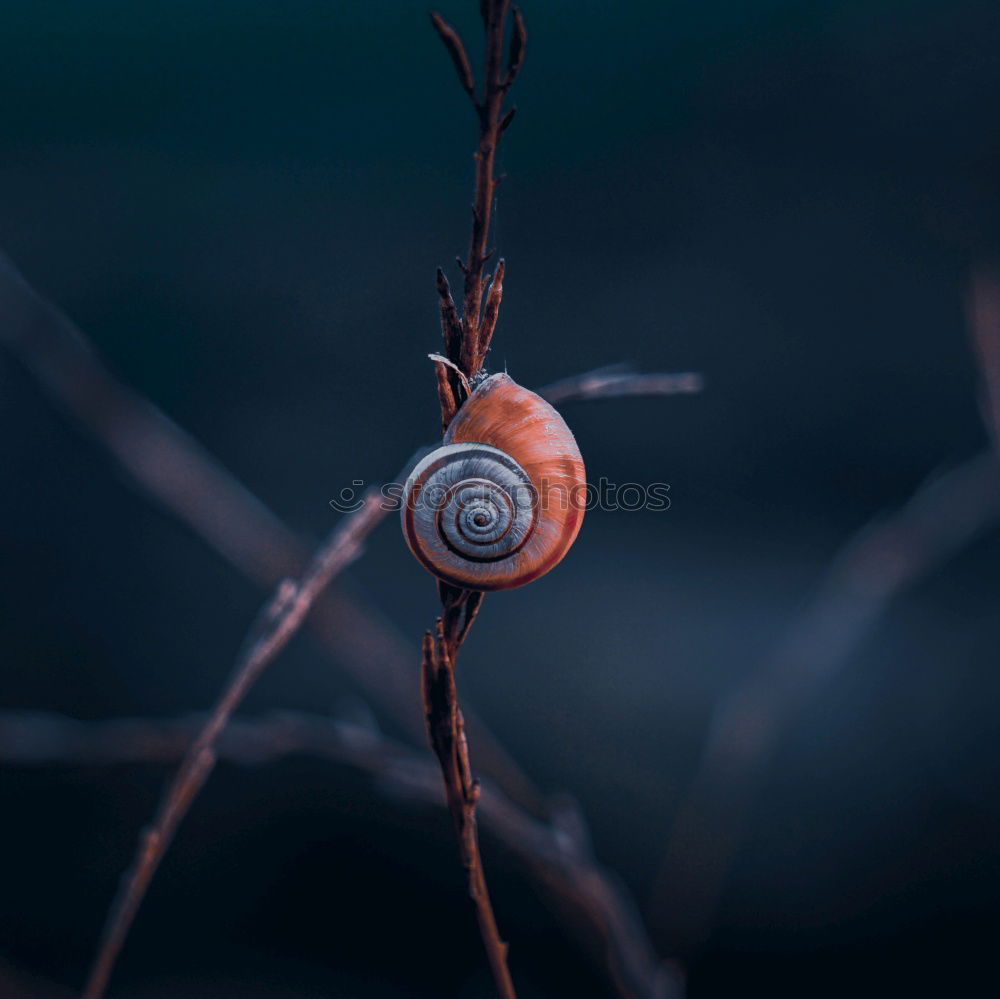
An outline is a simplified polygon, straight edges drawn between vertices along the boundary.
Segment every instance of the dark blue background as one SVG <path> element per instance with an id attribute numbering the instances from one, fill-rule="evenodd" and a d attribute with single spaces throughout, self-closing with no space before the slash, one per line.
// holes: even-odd
<path id="1" fill-rule="evenodd" d="M 876 514 L 899 504 L 930 474 L 985 445 L 962 307 L 970 267 L 996 253 L 1000 202 L 1000 17 L 994 2 L 789 2 L 627 3 L 524 0 L 530 40 L 502 165 L 495 241 L 509 268 L 493 363 L 529 387 L 610 361 L 706 374 L 703 396 L 567 406 L 592 479 L 671 483 L 669 513 L 592 513 L 566 563 L 532 587 L 488 599 L 463 656 L 462 689 L 541 787 L 575 793 L 590 818 L 597 852 L 646 904 L 676 810 L 695 770 L 712 707 L 769 648 L 843 540 Z M 426 352 L 439 348 L 433 270 L 466 249 L 475 122 L 420 2 L 10 3 L 0 3 L 0 245 L 94 340 L 113 368 L 197 437 L 296 530 L 316 538 L 336 522 L 327 501 L 352 480 L 380 481 L 437 432 L 436 400 Z M 1000 761 L 996 748 L 999 538 L 995 531 L 899 601 L 821 697 L 789 727 L 755 805 L 709 941 L 691 957 L 691 996 L 972 995 L 996 928 Z M 297 760 L 255 770 L 222 766 L 184 829 L 148 899 L 120 969 L 121 996 L 478 996 L 488 991 L 446 824 L 420 823 L 319 761 Z M 263 594 L 128 488 L 105 455 L 52 411 L 27 373 L 6 354 L 0 357 L 0 540 L 3 552 L 0 689 L 2 704 L 91 718 L 200 711 L 217 691 Z M 164 779 L 156 768 L 6 770 L 0 781 L 0 956 L 65 985 L 79 984 L 115 881 Z M 526 997 L 604 994 L 524 883 L 499 875 L 498 912 Z M 435 588 L 388 524 L 351 575 L 414 641 L 436 612 Z M 248 713 L 278 706 L 337 711 L 358 692 L 309 638 L 298 641 L 249 698 Z M 480 33 L 474 2 L 450 0 L 442 10 L 472 40 Z M 441 940 L 460 956 L 439 968 Z M 653 922 L 663 953 L 673 941 Z"/>

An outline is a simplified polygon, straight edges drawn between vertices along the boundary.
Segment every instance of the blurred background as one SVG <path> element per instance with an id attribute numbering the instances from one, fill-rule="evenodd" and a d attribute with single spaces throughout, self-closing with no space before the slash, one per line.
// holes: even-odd
<path id="1" fill-rule="evenodd" d="M 897 598 L 808 698 L 787 713 L 739 820 L 704 835 L 735 839 L 710 912 L 686 924 L 700 863 L 676 837 L 718 708 L 765 662 L 850 536 L 986 445 L 964 307 L 970 272 L 1000 250 L 1000 18 L 993 2 L 523 2 L 529 45 L 503 150 L 495 242 L 508 270 L 492 364 L 531 388 L 609 362 L 705 374 L 702 395 L 566 404 L 592 480 L 671 484 L 669 512 L 591 512 L 566 562 L 532 587 L 489 597 L 462 655 L 461 692 L 544 794 L 572 794 L 588 819 L 595 854 L 631 892 L 658 953 L 684 961 L 690 997 L 978 994 L 998 925 L 1000 532 L 988 530 Z M 0 244 L 35 286 L 83 328 L 116 374 L 169 413 L 303 538 L 317 540 L 337 522 L 328 501 L 353 480 L 381 482 L 439 430 L 430 352 L 440 345 L 433 271 L 467 249 L 475 121 L 420 2 L 64 2 L 0 3 Z M 124 952 L 111 995 L 139 997 L 476 997 L 492 993 L 445 816 L 398 801 L 347 768 L 297 754 L 259 767 L 221 764 L 167 856 Z M 103 449 L 54 409 L 13 353 L 0 352 L 1 706 L 88 719 L 181 716 L 210 706 L 266 593 L 132 488 Z M 82 982 L 108 903 L 167 774 L 163 766 L 67 764 L 0 769 L 0 959 L 23 975 L 23 995 L 62 995 Z M 522 996 L 607 996 L 610 989 L 523 872 L 486 836 L 486 866 Z M 371 711 L 391 737 L 410 738 L 308 633 L 298 638 L 249 696 L 245 716 L 286 708 L 355 719 Z M 348 575 L 352 591 L 377 603 L 411 644 L 416 676 L 419 636 L 439 607 L 435 589 L 389 520 Z M 481 28 L 473 0 L 447 0 L 440 9 L 463 33 L 478 68 Z"/>

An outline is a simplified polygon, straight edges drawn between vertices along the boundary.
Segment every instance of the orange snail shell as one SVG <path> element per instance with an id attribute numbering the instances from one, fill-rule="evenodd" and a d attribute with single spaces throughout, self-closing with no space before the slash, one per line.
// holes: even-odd
<path id="1" fill-rule="evenodd" d="M 586 483 L 583 461 L 573 435 L 558 412 L 540 396 L 516 384 L 506 373 L 488 377 L 460 408 L 445 434 L 443 445 L 421 460 L 408 478 L 403 495 L 402 526 L 408 544 L 415 557 L 433 574 L 456 587 L 485 591 L 517 588 L 551 570 L 564 556 L 577 536 L 582 522 Z"/>

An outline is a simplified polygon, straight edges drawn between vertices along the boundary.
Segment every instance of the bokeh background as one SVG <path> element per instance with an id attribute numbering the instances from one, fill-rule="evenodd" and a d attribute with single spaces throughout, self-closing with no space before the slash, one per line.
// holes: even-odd
<path id="1" fill-rule="evenodd" d="M 683 897 L 666 919 L 651 900 L 672 828 L 698 766 L 714 707 L 766 656 L 844 541 L 874 516 L 902 504 L 926 477 L 985 446 L 963 306 L 971 266 L 992 259 L 1000 232 L 1000 20 L 994 2 L 524 2 L 529 55 L 514 94 L 519 112 L 502 152 L 496 243 L 509 268 L 492 362 L 529 387 L 609 362 L 705 373 L 702 396 L 573 404 L 565 409 L 594 479 L 671 483 L 668 513 L 593 512 L 567 561 L 532 587 L 488 599 L 463 655 L 461 689 L 539 787 L 579 799 L 599 858 L 632 890 L 660 953 L 686 959 L 691 997 L 976 994 L 996 934 L 999 879 L 1000 533 L 989 533 L 895 602 L 857 652 L 788 724 L 749 811 L 707 938 L 682 945 Z M 37 287 L 72 315 L 117 373 L 161 406 L 305 538 L 319 538 L 336 522 L 328 501 L 353 480 L 381 481 L 438 432 L 430 352 L 439 346 L 433 271 L 467 246 L 474 119 L 420 2 L 5 2 L 0 5 L 0 243 Z M 405 808 L 330 764 L 299 757 L 260 767 L 220 766 L 165 862 L 122 958 L 115 996 L 487 996 L 490 991 L 446 820 Z M 86 718 L 181 715 L 210 705 L 265 594 L 129 487 L 102 450 L 54 411 L 17 359 L 0 354 L 1 705 Z M 0 770 L 0 958 L 59 989 L 80 984 L 115 884 L 166 776 L 161 767 L 49 767 Z M 486 843 L 498 910 L 524 996 L 602 996 L 607 988 L 525 881 Z M 357 715 L 365 696 L 323 648 L 303 635 L 250 695 L 246 715 L 282 708 Z M 389 522 L 349 576 L 414 642 L 436 613 L 436 591 Z M 478 55 L 479 21 L 473 0 L 442 5 Z"/>

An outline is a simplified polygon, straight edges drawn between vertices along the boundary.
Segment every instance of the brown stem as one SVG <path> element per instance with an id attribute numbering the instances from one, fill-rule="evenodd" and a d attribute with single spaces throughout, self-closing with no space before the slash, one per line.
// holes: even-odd
<path id="1" fill-rule="evenodd" d="M 436 279 L 446 358 L 458 367 L 455 371 L 439 359 L 435 366 L 443 426 L 445 430 L 467 396 L 467 385 L 481 372 L 497 320 L 502 297 L 504 265 L 500 260 L 491 280 L 484 312 L 484 267 L 491 253 L 487 248 L 496 184 L 494 169 L 497 144 L 512 115 L 501 115 L 504 98 L 523 62 L 526 34 L 522 16 L 516 10 L 506 73 L 502 71 L 504 31 L 511 0 L 481 0 L 480 7 L 485 29 L 485 70 L 481 98 L 476 102 L 466 51 L 456 32 L 440 16 L 432 13 L 432 22 L 452 58 L 463 87 L 473 99 L 479 118 L 479 141 L 476 149 L 472 231 L 466 262 L 458 261 L 464 276 L 463 314 L 460 319 L 445 276 L 439 268 Z M 480 785 L 472 778 L 463 717 L 459 708 L 455 679 L 455 663 L 459 649 L 481 605 L 483 594 L 441 584 L 442 615 L 424 639 L 422 661 L 423 694 L 428 734 L 439 763 L 480 932 L 498 992 L 503 999 L 517 999 L 507 964 L 507 947 L 500 937 L 488 892 L 478 843 L 476 813 Z"/>
<path id="2" fill-rule="evenodd" d="M 500 937 L 490 899 L 478 843 L 476 808 L 479 798 L 479 784 L 472 776 L 462 715 L 458 703 L 454 665 L 460 638 L 466 629 L 464 623 L 471 598 L 463 595 L 452 601 L 445 600 L 446 614 L 437 619 L 434 633 L 425 633 L 422 649 L 422 673 L 424 704 L 430 741 L 441 768 L 448 806 L 456 832 L 461 860 L 467 873 L 469 894 L 474 906 L 480 932 L 497 989 L 502 999 L 517 999 L 507 963 L 507 946 Z"/>
<path id="3" fill-rule="evenodd" d="M 143 832 L 132 866 L 125 874 L 118 897 L 114 901 L 82 999 L 99 999 L 103 996 L 116 961 L 150 883 L 178 827 L 216 763 L 215 745 L 231 716 L 267 666 L 277 657 L 301 626 L 318 596 L 333 577 L 360 554 L 363 541 L 385 515 L 387 508 L 378 490 L 371 492 L 358 511 L 346 517 L 315 554 L 301 581 L 283 580 L 250 633 L 227 686 L 190 747 L 162 799 L 152 826 Z"/>
<path id="4" fill-rule="evenodd" d="M 453 27 L 446 22 L 438 13 L 432 12 L 430 16 L 433 25 L 452 59 L 462 87 L 474 101 L 474 81 L 470 64 L 463 45 L 459 36 Z"/>
<path id="5" fill-rule="evenodd" d="M 495 157 L 501 134 L 501 108 L 509 85 L 502 76 L 504 26 L 511 0 L 486 0 L 482 7 L 486 33 L 485 76 L 479 106 L 480 133 L 475 158 L 475 188 L 472 231 L 464 273 L 463 350 L 462 354 L 463 366 L 471 379 L 478 373 L 484 360 L 485 352 L 481 343 L 479 325 L 484 289 L 484 267 L 489 255 L 487 249 L 495 190 L 497 182 L 494 175 Z M 520 44 L 517 67 L 522 60 L 525 35 L 522 26 L 516 36 Z"/>
<path id="6" fill-rule="evenodd" d="M 503 261 L 497 264 L 483 315 L 484 271 L 496 180 L 494 176 L 495 153 L 500 136 L 511 120 L 509 115 L 501 121 L 502 101 L 523 60 L 525 36 L 523 19 L 516 13 L 507 74 L 501 78 L 504 27 L 510 0 L 483 0 L 481 7 L 486 37 L 485 75 L 481 101 L 475 102 L 481 131 L 475 157 L 476 170 L 472 230 L 467 260 L 460 263 L 464 276 L 463 314 L 460 319 L 444 273 L 438 269 L 437 282 L 445 354 L 459 369 L 456 373 L 440 362 L 436 365 L 442 425 L 445 430 L 466 397 L 461 375 L 473 380 L 481 370 L 497 320 L 502 295 Z M 443 611 L 433 634 L 428 631 L 423 644 L 422 669 L 424 703 L 429 739 L 440 763 L 445 790 L 483 942 L 498 991 L 504 999 L 516 999 L 506 959 L 507 947 L 500 937 L 489 896 L 479 848 L 475 812 L 479 794 L 478 784 L 472 776 L 462 714 L 459 708 L 455 678 L 455 658 L 482 602 L 482 594 L 440 585 Z M 463 44 L 455 31 L 437 14 L 431 17 L 456 66 L 463 88 L 474 98 L 471 73 Z"/>
<path id="7" fill-rule="evenodd" d="M 492 337 L 496 326 L 503 293 L 503 281 L 505 270 L 505 261 L 501 258 L 498 263 L 490 282 L 479 334 L 479 349 L 484 362 L 489 350 Z"/>
<path id="8" fill-rule="evenodd" d="M 445 354 L 455 364 L 461 363 L 461 352 L 463 336 L 463 326 L 450 290 L 449 282 L 442 268 L 437 269 L 437 285 Z"/>
<path id="9" fill-rule="evenodd" d="M 481 11 L 485 28 L 485 72 L 480 97 L 476 97 L 473 80 L 464 46 L 456 31 L 434 12 L 431 16 L 433 25 L 444 43 L 455 66 L 462 86 L 472 99 L 479 119 L 479 138 L 474 156 L 475 180 L 469 250 L 465 261 L 458 261 L 464 276 L 463 314 L 459 320 L 443 271 L 437 271 L 446 356 L 460 365 L 470 379 L 474 379 L 483 366 L 498 311 L 502 286 L 502 262 L 494 275 L 490 319 L 482 315 L 487 282 L 483 271 L 492 251 L 488 250 L 494 196 L 498 181 L 494 174 L 496 152 L 501 136 L 513 119 L 513 109 L 503 113 L 504 99 L 523 63 L 526 40 L 524 21 L 518 9 L 514 7 L 513 26 L 506 70 L 503 66 L 503 42 L 510 0 L 482 0 Z"/>

